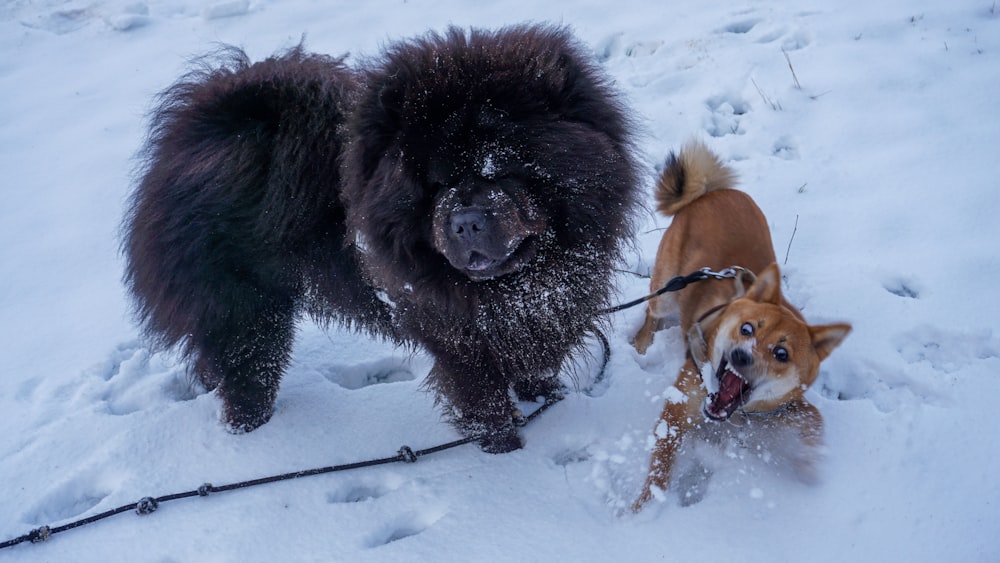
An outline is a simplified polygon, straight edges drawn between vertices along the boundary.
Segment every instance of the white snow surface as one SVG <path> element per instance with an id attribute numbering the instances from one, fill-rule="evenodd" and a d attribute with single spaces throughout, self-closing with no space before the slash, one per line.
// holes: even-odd
<path id="1" fill-rule="evenodd" d="M 127 514 L 0 551 L 0 561 L 346 561 L 1000 561 L 1000 441 L 988 419 L 1000 396 L 1000 310 L 995 297 L 1000 269 L 1000 7 L 992 0 L 665 2 L 642 0 L 563 2 L 382 1 L 8 0 L 0 5 L 0 477 L 0 542 L 43 525 L 55 526 L 149 497 L 305 469 L 393 455 L 402 444 L 420 449 L 458 438 L 420 386 L 432 364 L 427 355 L 304 322 L 272 421 L 251 434 L 231 435 L 219 421 L 218 397 L 200 391 L 172 353 L 151 353 L 139 337 L 120 278 L 119 227 L 153 96 L 182 74 L 188 60 L 223 43 L 243 46 L 255 61 L 306 39 L 307 49 L 357 58 L 374 55 L 386 43 L 450 25 L 492 27 L 532 20 L 569 24 L 622 90 L 642 129 L 639 141 L 647 194 L 666 153 L 692 138 L 702 139 L 730 165 L 768 216 L 788 295 L 812 322 L 850 321 L 855 330 L 826 363 L 808 396 L 825 415 L 826 445 L 817 485 L 802 485 L 760 453 L 736 448 L 718 460 L 702 501 L 685 507 L 671 491 L 637 516 L 625 512 L 645 476 L 656 419 L 683 358 L 679 329 L 661 331 L 645 357 L 628 344 L 643 319 L 641 306 L 614 316 L 606 381 L 590 394 L 575 391 L 523 430 L 525 449 L 491 456 L 471 444 L 425 457 L 415 464 L 392 464 L 166 503 L 150 516 Z M 648 273 L 666 219 L 646 212 L 627 267 Z M 649 281 L 623 272 L 615 302 L 646 294 Z M 595 370 L 593 360 L 565 379 L 583 388 Z"/>

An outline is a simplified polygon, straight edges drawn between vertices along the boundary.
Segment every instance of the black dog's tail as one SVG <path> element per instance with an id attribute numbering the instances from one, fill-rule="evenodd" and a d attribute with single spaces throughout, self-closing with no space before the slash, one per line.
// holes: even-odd
<path id="1" fill-rule="evenodd" d="M 672 153 L 668 156 L 664 170 L 656 186 L 655 193 L 658 211 L 667 216 L 675 215 L 679 210 L 707 192 L 718 189 L 732 188 L 735 182 L 735 176 L 732 170 L 721 162 L 718 157 L 700 141 L 691 141 L 684 146 L 678 155 Z"/>

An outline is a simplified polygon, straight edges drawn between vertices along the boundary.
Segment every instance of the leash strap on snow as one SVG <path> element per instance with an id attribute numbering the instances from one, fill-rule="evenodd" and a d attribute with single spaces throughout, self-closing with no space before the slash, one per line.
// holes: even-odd
<path id="1" fill-rule="evenodd" d="M 219 486 L 206 483 L 194 490 L 157 497 L 144 497 L 137 502 L 125 505 L 85 518 L 56 527 L 42 526 L 11 540 L 0 542 L 0 549 L 11 547 L 25 542 L 40 543 L 50 539 L 52 535 L 99 521 L 124 512 L 134 511 L 139 515 L 148 515 L 157 510 L 163 502 L 198 496 L 205 497 L 212 493 L 229 491 L 282 481 L 323 474 L 399 462 L 414 463 L 421 457 L 477 441 L 480 437 L 468 437 L 417 451 L 405 445 L 400 448 L 395 456 L 365 461 L 324 467 L 272 476 Z M 558 399 L 548 399 L 537 409 L 522 419 L 527 423 L 533 420 L 558 401 Z"/>
<path id="2" fill-rule="evenodd" d="M 305 477 L 400 462 L 414 463 L 421 457 L 477 441 L 479 437 L 468 437 L 425 449 L 415 451 L 405 445 L 398 450 L 395 456 L 365 461 L 300 471 L 218 486 L 206 482 L 194 490 L 157 497 L 145 497 L 136 502 L 56 527 L 42 526 L 11 540 L 0 542 L 0 550 L 25 542 L 40 543 L 49 540 L 52 535 L 102 520 L 121 513 L 134 510 L 138 515 L 147 515 L 156 511 L 161 503 L 195 496 L 206 497 L 213 493 L 223 492 Z M 644 297 L 613 307 L 598 311 L 598 314 L 611 314 L 641 304 L 667 292 L 678 291 L 693 283 L 707 279 L 727 279 L 742 278 L 747 273 L 752 280 L 753 274 L 738 265 L 716 272 L 706 267 L 685 276 L 677 276 L 668 281 L 661 289 Z M 525 425 L 541 414 L 558 400 L 548 400 L 523 420 Z M 600 331 L 596 332 L 602 343 L 605 354 L 605 363 L 610 353 L 610 347 L 606 337 Z"/>
<path id="3" fill-rule="evenodd" d="M 741 266 L 733 266 L 716 272 L 707 267 L 685 276 L 677 276 L 671 279 L 660 289 L 648 295 L 626 303 L 598 311 L 598 314 L 611 314 L 640 304 L 655 298 L 664 293 L 678 291 L 693 283 L 707 279 L 733 279 L 750 272 Z"/>

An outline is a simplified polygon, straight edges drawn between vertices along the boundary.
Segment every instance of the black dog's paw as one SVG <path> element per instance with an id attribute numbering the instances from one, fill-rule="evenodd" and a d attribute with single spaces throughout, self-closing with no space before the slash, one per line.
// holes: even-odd
<path id="1" fill-rule="evenodd" d="M 236 435 L 248 433 L 253 431 L 269 421 L 270 416 L 234 417 L 227 415 L 222 419 L 226 429 L 229 433 Z"/>
<path id="2" fill-rule="evenodd" d="M 549 377 L 516 381 L 512 387 L 519 401 L 529 401 L 533 402 L 539 400 L 540 398 L 546 402 L 553 401 L 558 401 L 564 398 L 565 391 L 565 387 L 556 376 Z"/>
<path id="3" fill-rule="evenodd" d="M 226 413 L 224 417 L 223 421 L 228 432 L 232 434 L 241 434 L 248 433 L 258 428 L 270 420 L 272 413 L 249 415 L 251 414 L 239 414 L 235 415 Z"/>
<path id="4" fill-rule="evenodd" d="M 498 454 L 506 453 L 523 448 L 523 442 L 517 432 L 516 428 L 512 427 L 501 431 L 495 432 L 490 432 L 482 436 L 479 440 L 479 446 L 485 453 Z"/>
<path id="5" fill-rule="evenodd" d="M 273 403 L 236 402 L 229 400 L 224 400 L 224 406 L 222 416 L 222 420 L 229 432 L 233 434 L 241 434 L 251 432 L 269 421 L 274 412 Z"/>

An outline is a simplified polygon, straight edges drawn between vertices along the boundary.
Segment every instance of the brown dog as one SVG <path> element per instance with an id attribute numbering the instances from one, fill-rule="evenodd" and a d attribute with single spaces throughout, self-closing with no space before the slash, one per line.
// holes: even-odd
<path id="1" fill-rule="evenodd" d="M 731 420 L 771 430 L 792 429 L 802 445 L 793 459 L 800 476 L 807 479 L 813 470 L 814 450 L 820 445 L 823 420 L 818 410 L 804 399 L 804 391 L 817 379 L 819 363 L 839 345 L 851 329 L 849 324 L 807 326 L 800 312 L 783 298 L 771 237 L 764 215 L 747 194 L 731 189 L 735 176 L 700 142 L 685 145 L 679 157 L 671 155 L 655 192 L 660 213 L 674 217 L 659 246 L 651 286 L 656 290 L 673 277 L 707 267 L 716 271 L 736 264 L 759 274 L 745 292 L 742 281 L 706 280 L 678 292 L 665 294 L 649 302 L 645 322 L 633 341 L 638 352 L 644 353 L 652 341 L 654 332 L 677 312 L 683 333 L 687 336 L 688 357 L 674 385 L 680 393 L 667 400 L 654 433 L 656 437 L 648 478 L 632 509 L 636 511 L 668 487 L 677 454 L 692 434 L 707 437 L 723 428 L 718 422 Z"/>

